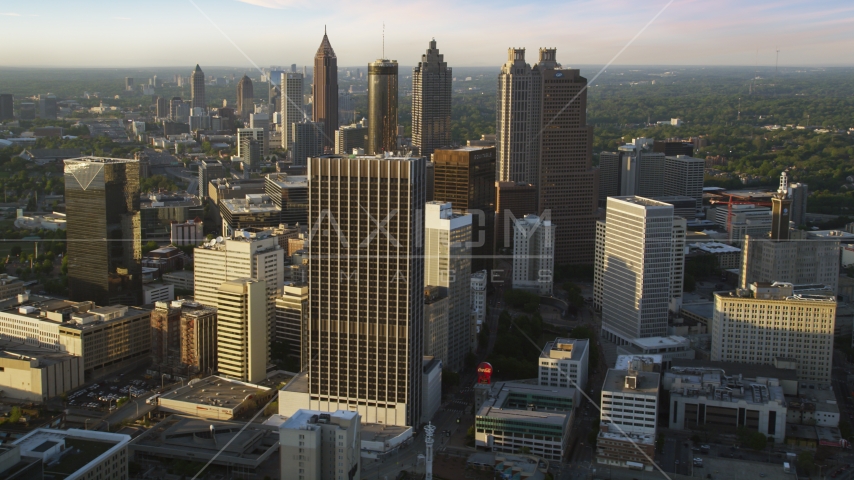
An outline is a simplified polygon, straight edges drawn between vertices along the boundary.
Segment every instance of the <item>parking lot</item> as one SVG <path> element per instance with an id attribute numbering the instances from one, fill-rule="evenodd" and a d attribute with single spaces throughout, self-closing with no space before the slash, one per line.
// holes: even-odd
<path id="1" fill-rule="evenodd" d="M 119 400 L 123 398 L 142 396 L 158 387 L 153 379 L 147 379 L 142 376 L 119 375 L 82 388 L 69 394 L 67 398 L 67 405 L 101 411 L 109 411 L 115 409 Z"/>

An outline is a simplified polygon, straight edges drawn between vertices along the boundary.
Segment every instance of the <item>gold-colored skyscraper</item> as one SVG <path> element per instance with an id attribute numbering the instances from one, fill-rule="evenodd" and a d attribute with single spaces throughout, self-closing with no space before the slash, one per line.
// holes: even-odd
<path id="1" fill-rule="evenodd" d="M 386 152 L 394 152 L 397 148 L 398 104 L 398 64 L 396 60 L 379 59 L 368 65 L 368 133 L 366 153 L 371 155 Z"/>

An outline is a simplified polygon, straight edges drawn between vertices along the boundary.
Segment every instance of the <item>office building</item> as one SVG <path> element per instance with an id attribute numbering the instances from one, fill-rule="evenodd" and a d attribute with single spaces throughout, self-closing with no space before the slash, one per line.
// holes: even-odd
<path id="1" fill-rule="evenodd" d="M 473 247 L 473 268 L 490 268 L 493 253 L 495 226 L 496 190 L 495 183 L 495 147 L 461 147 L 459 148 L 438 148 L 433 153 L 433 200 L 452 203 L 453 208 L 472 214 L 473 236 L 471 240 Z M 534 210 L 522 214 L 534 213 Z"/>
<path id="2" fill-rule="evenodd" d="M 191 98 L 191 108 L 200 108 L 206 110 L 207 108 L 205 93 L 205 76 L 198 63 L 190 76 Z"/>
<path id="3" fill-rule="evenodd" d="M 260 161 L 269 153 L 264 148 L 264 140 L 266 132 L 264 128 L 238 128 L 236 142 L 238 149 L 237 155 L 244 161 L 244 171 L 246 168 L 247 158 L 251 157 L 249 152 L 244 151 L 251 139 L 257 142 L 258 154 L 257 163 L 250 162 L 251 168 L 260 169 Z"/>
<path id="4" fill-rule="evenodd" d="M 106 479 L 125 480 L 129 478 L 128 444 L 132 438 L 128 435 L 89 430 L 73 429 L 63 430 L 44 428 L 37 428 L 12 443 L 19 447 L 21 457 L 39 460 L 44 466 L 45 473 L 55 473 L 50 477 L 68 480 L 86 480 L 102 478 Z"/>
<path id="5" fill-rule="evenodd" d="M 676 156 L 666 156 L 664 160 L 664 169 L 663 182 L 665 191 L 664 194 L 671 196 L 686 196 L 695 199 L 697 210 L 701 210 L 703 201 L 704 170 L 705 160 L 685 155 L 680 155 Z"/>
<path id="6" fill-rule="evenodd" d="M 767 238 L 754 238 L 748 235 L 745 239 L 742 251 L 740 287 L 745 289 L 755 282 L 786 282 L 798 285 L 815 284 L 827 286 L 833 294 L 837 291 L 839 278 L 840 246 L 840 232 L 817 232 L 792 230 L 788 240 L 775 240 Z"/>
<path id="7" fill-rule="evenodd" d="M 448 288 L 425 284 L 424 295 L 424 325 L 423 334 L 424 354 L 445 362 L 449 357 L 449 305 Z"/>
<path id="8" fill-rule="evenodd" d="M 343 410 L 327 413 L 320 411 L 301 409 L 279 426 L 279 446 L 281 462 L 281 472 L 290 472 L 288 476 L 296 480 L 348 480 L 361 478 L 360 462 L 361 454 L 360 415 L 353 411 Z"/>
<path id="9" fill-rule="evenodd" d="M 475 446 L 502 453 L 521 453 L 526 449 L 530 454 L 549 460 L 561 460 L 567 452 L 570 441 L 570 430 L 575 417 L 579 394 L 576 388 L 559 388 L 512 382 L 499 382 L 490 386 L 486 384 L 485 398 L 476 406 L 475 427 Z"/>
<path id="10" fill-rule="evenodd" d="M 678 156 L 682 155 L 690 157 L 694 156 L 694 147 L 695 145 L 691 139 L 682 140 L 671 138 L 664 141 L 654 141 L 653 146 L 653 151 L 662 153 L 666 156 Z"/>
<path id="11" fill-rule="evenodd" d="M 799 380 L 829 383 L 831 379 L 833 356 L 833 336 L 837 304 L 835 296 L 824 294 L 803 294 L 795 292 L 792 283 L 752 283 L 748 289 L 714 293 L 715 303 L 711 332 L 711 361 L 718 361 L 772 365 L 780 359 L 787 359 L 795 363 Z"/>
<path id="12" fill-rule="evenodd" d="M 654 337 L 636 338 L 625 344 L 617 346 L 617 355 L 634 356 L 643 356 L 654 357 L 661 360 L 659 362 L 664 369 L 669 368 L 673 361 L 690 360 L 694 359 L 696 354 L 695 350 L 691 347 L 691 340 L 685 337 L 674 335 L 664 337 Z"/>
<path id="13" fill-rule="evenodd" d="M 580 390 L 585 390 L 588 376 L 589 350 L 589 339 L 558 338 L 553 341 L 547 342 L 540 354 L 539 361 L 539 385 L 564 388 L 576 388 Z"/>
<path id="14" fill-rule="evenodd" d="M 130 77 L 125 77 L 125 91 L 132 91 L 134 88 L 134 78 Z"/>
<path id="15" fill-rule="evenodd" d="M 423 360 L 423 290 L 425 274 L 422 220 L 417 214 L 424 206 L 425 159 L 415 157 L 357 157 L 326 156 L 309 160 L 309 282 L 311 303 L 307 336 L 310 362 L 308 366 L 308 394 L 310 408 L 327 412 L 345 408 L 358 411 L 367 423 L 403 426 L 416 424 L 421 418 L 421 376 L 416 374 Z M 396 325 L 395 330 L 377 329 L 377 325 Z M 377 308 L 378 305 L 394 305 L 394 308 Z M 344 206 L 351 206 L 342 216 Z"/>
<path id="16" fill-rule="evenodd" d="M 480 333 L 482 328 L 488 328 L 483 326 L 487 310 L 486 296 L 487 296 L 488 270 L 482 270 L 471 274 L 471 322 L 476 328 L 476 333 Z M 477 351 L 477 345 L 473 345 L 472 349 Z"/>
<path id="17" fill-rule="evenodd" d="M 422 375 L 422 408 L 421 425 L 431 421 L 439 410 L 442 402 L 442 376 L 443 364 L 441 360 L 430 356 L 423 356 L 421 375 Z"/>
<path id="18" fill-rule="evenodd" d="M 655 458 L 655 439 L 654 435 L 642 433 L 629 433 L 614 425 L 603 420 L 600 424 L 596 442 L 596 463 L 604 465 L 615 466 L 627 469 L 652 471 L 654 467 L 653 459 Z"/>
<path id="19" fill-rule="evenodd" d="M 424 247 L 425 252 L 424 267 L 424 284 L 446 288 L 448 296 L 448 355 L 442 359 L 446 367 L 459 372 L 463 367 L 465 358 L 476 338 L 476 325 L 471 325 L 471 258 L 472 216 L 468 214 L 458 214 L 453 212 L 451 203 L 435 202 L 426 202 L 424 216 L 425 220 Z"/>
<path id="20" fill-rule="evenodd" d="M 696 202 L 694 198 L 682 195 L 664 195 L 666 196 L 651 197 L 651 199 L 670 204 L 674 206 L 674 216 L 681 217 L 687 219 L 696 219 L 697 213 Z"/>
<path id="21" fill-rule="evenodd" d="M 421 62 L 413 69 L 412 86 L 412 145 L 416 147 L 419 154 L 429 159 L 436 149 L 451 146 L 451 115 L 452 71 L 437 48 L 435 39 L 430 41 L 426 53 L 422 55 Z"/>
<path id="22" fill-rule="evenodd" d="M 365 150 L 366 146 L 366 141 L 368 129 L 368 123 L 365 117 L 360 122 L 345 126 L 341 126 L 335 132 L 335 154 L 348 155 L 352 154 L 355 149 Z"/>
<path id="23" fill-rule="evenodd" d="M 334 148 L 334 132 L 339 127 L 338 110 L 338 76 L 337 57 L 330 43 L 325 30 L 323 39 L 315 55 L 314 60 L 312 99 L 313 121 L 321 123 L 320 131 L 321 149 L 317 154 L 321 154 L 325 150 L 330 154 Z"/>
<path id="24" fill-rule="evenodd" d="M 217 362 L 219 374 L 225 377 L 253 383 L 263 381 L 266 377 L 266 365 L 269 347 L 267 312 L 266 282 L 253 280 L 249 278 L 224 281 L 217 289 Z"/>
<path id="25" fill-rule="evenodd" d="M 271 236 L 268 230 L 249 229 L 236 230 L 233 237 L 204 244 L 194 250 L 194 300 L 206 306 L 217 307 L 217 289 L 222 282 L 242 278 L 252 278 L 267 285 L 267 338 L 272 340 L 275 317 L 275 305 L 276 299 L 284 282 L 284 252 L 275 237 Z"/>
<path id="26" fill-rule="evenodd" d="M 39 480 L 43 478 L 43 464 L 40 458 L 22 457 L 20 451 L 20 446 L 8 443 L 4 445 L 0 445 L 0 476 L 6 480 Z"/>
<path id="27" fill-rule="evenodd" d="M 222 236 L 229 237 L 239 230 L 252 228 L 263 229 L 268 229 L 276 227 L 282 223 L 282 211 L 267 194 L 248 194 L 243 198 L 225 199 L 219 202 L 219 207 L 222 220 Z"/>
<path id="28" fill-rule="evenodd" d="M 3 93 L 5 94 L 0 94 L 0 120 L 8 120 L 14 118 L 14 112 L 13 108 L 14 104 L 14 98 L 12 94 L 7 94 Z"/>
<path id="29" fill-rule="evenodd" d="M 200 198 L 186 192 L 177 192 L 173 193 L 157 193 L 145 194 L 140 197 L 140 228 L 143 241 L 164 241 L 170 237 L 171 225 L 175 222 L 184 222 L 202 217 L 204 213 L 204 208 Z"/>
<path id="30" fill-rule="evenodd" d="M 397 150 L 398 108 L 398 64 L 396 60 L 379 59 L 368 65 L 368 132 L 365 153 L 369 155 L 380 154 L 387 152 L 391 153 Z"/>
<path id="31" fill-rule="evenodd" d="M 157 96 L 155 100 L 155 116 L 158 120 L 161 119 L 165 119 L 169 118 L 169 99 L 161 96 Z"/>
<path id="32" fill-rule="evenodd" d="M 170 240 L 171 244 L 179 246 L 193 245 L 194 246 L 198 245 L 206 239 L 204 232 L 204 223 L 199 217 L 194 218 L 181 223 L 175 222 L 171 223 L 170 228 Z"/>
<path id="33" fill-rule="evenodd" d="M 602 151 L 599 155 L 599 178 L 600 182 L 599 187 L 599 205 L 604 207 L 607 197 L 616 196 L 621 196 L 622 160 L 622 152 L 610 152 Z"/>
<path id="34" fill-rule="evenodd" d="M 54 120 L 57 119 L 58 108 L 56 95 L 51 94 L 39 95 L 38 101 L 39 109 L 39 118 L 44 119 L 50 119 Z"/>
<path id="35" fill-rule="evenodd" d="M 168 302 L 175 300 L 174 285 L 147 281 L 143 286 L 143 305 L 150 305 L 159 302 Z"/>
<path id="36" fill-rule="evenodd" d="M 0 276 L 0 299 L 7 299 L 24 293 L 24 282 L 18 278 L 9 275 L 3 272 Z"/>
<path id="37" fill-rule="evenodd" d="M 307 363 L 304 354 L 307 350 L 303 348 L 302 337 L 308 326 L 308 297 L 309 289 L 307 284 L 296 284 L 284 285 L 281 296 L 276 298 L 276 308 L 275 341 L 286 342 L 290 356 L 298 360 L 301 368 Z"/>
<path id="38" fill-rule="evenodd" d="M 280 217 L 281 223 L 291 226 L 298 225 L 308 225 L 308 190 L 307 177 L 302 175 L 291 175 L 283 173 L 275 173 L 265 175 L 265 193 L 280 210 Z"/>
<path id="39" fill-rule="evenodd" d="M 281 90 L 281 123 L 282 127 L 281 134 L 282 141 L 281 148 L 290 150 L 293 136 L 293 125 L 301 122 L 306 119 L 306 114 L 303 108 L 304 76 L 300 73 L 296 73 L 286 72 L 281 74 L 280 86 Z"/>
<path id="40" fill-rule="evenodd" d="M 593 306 L 597 311 L 601 311 L 602 307 L 604 291 L 604 258 L 606 235 L 606 222 L 603 220 L 597 220 L 596 225 L 596 231 L 594 255 L 594 263 L 593 298 Z"/>
<path id="41" fill-rule="evenodd" d="M 75 389 L 84 384 L 84 366 L 82 357 L 9 340 L 0 340 L 0 386 L 4 397 L 20 401 L 41 403 Z"/>
<path id="42" fill-rule="evenodd" d="M 514 228 L 516 219 L 523 218 L 526 214 L 537 214 L 537 190 L 534 185 L 520 182 L 496 182 L 495 187 L 496 196 L 495 245 L 494 251 L 499 253 L 499 250 L 512 247 L 513 243 Z"/>
<path id="43" fill-rule="evenodd" d="M 91 302 L 76 302 L 24 294 L 18 297 L 11 308 L 0 311 L 0 340 L 61 352 L 83 358 L 83 366 L 87 381 L 95 379 L 120 369 L 131 367 L 148 360 L 150 353 L 150 311 L 118 305 L 106 307 L 98 307 Z"/>
<path id="44" fill-rule="evenodd" d="M 209 373 L 217 369 L 217 310 L 194 302 L 179 300 L 168 302 L 157 302 L 151 314 L 151 348 L 154 370 L 175 376 L 188 377 L 201 373 Z"/>
<path id="45" fill-rule="evenodd" d="M 168 414 L 191 415 L 200 419 L 227 421 L 240 416 L 257 407 L 258 403 L 263 404 L 273 396 L 275 389 L 219 375 L 212 375 L 195 379 L 191 384 L 183 384 L 161 394 L 157 399 L 156 403 L 160 412 Z"/>
<path id="46" fill-rule="evenodd" d="M 806 224 L 807 220 L 806 216 L 807 212 L 807 201 L 809 194 L 808 184 L 802 183 L 793 183 L 788 185 L 788 196 L 791 200 L 790 212 L 791 210 L 790 221 L 797 227 Z"/>
<path id="47" fill-rule="evenodd" d="M 619 193 L 613 196 L 628 196 L 633 195 L 645 197 L 665 196 L 665 184 L 661 181 L 664 177 L 665 155 L 653 151 L 652 147 L 654 140 L 650 138 L 634 138 L 632 142 L 618 147 L 619 158 L 617 184 Z M 608 179 L 613 181 L 612 169 L 613 153 L 605 156 L 606 165 L 604 166 Z M 609 193 L 614 191 L 614 185 L 602 185 Z"/>
<path id="48" fill-rule="evenodd" d="M 640 197 L 610 197 L 607 201 L 606 223 L 599 225 L 597 239 L 599 245 L 596 250 L 600 255 L 595 262 L 594 288 L 595 304 L 602 306 L 603 332 L 616 343 L 625 343 L 635 338 L 667 336 L 668 309 L 681 305 L 681 289 L 684 273 L 685 220 L 680 218 L 673 218 L 673 205 Z"/>
<path id="49" fill-rule="evenodd" d="M 525 49 L 509 48 L 508 53 L 508 60 L 502 67 L 499 75 L 496 120 L 496 180 L 502 182 L 519 182 L 536 185 L 539 183 L 539 143 L 535 139 L 539 132 L 541 118 L 542 84 L 535 76 L 536 74 L 525 60 Z M 534 211 L 525 213 L 539 213 Z"/>
<path id="50" fill-rule="evenodd" d="M 551 295 L 553 290 L 554 267 L 555 257 L 555 233 L 556 227 L 550 220 L 531 214 L 515 221 L 513 241 L 513 257 L 512 288 L 527 290 L 542 295 Z"/>
<path id="51" fill-rule="evenodd" d="M 293 124 L 291 130 L 292 135 L 291 142 L 291 152 L 290 154 L 293 165 L 302 166 L 306 166 L 308 158 L 314 157 L 322 154 L 324 149 L 324 132 L 325 124 L 322 122 L 303 121 L 298 123 Z"/>
<path id="52" fill-rule="evenodd" d="M 244 75 L 237 84 L 237 114 L 244 120 L 248 119 L 250 114 L 254 113 L 254 89 L 251 79 L 246 75 Z"/>
<path id="53" fill-rule="evenodd" d="M 67 248 L 70 298 L 79 301 L 92 301 L 104 305 L 116 304 L 139 305 L 142 300 L 141 267 L 141 239 L 139 185 L 139 162 L 135 160 L 92 157 L 65 160 L 65 184 Z"/>
<path id="54" fill-rule="evenodd" d="M 752 430 L 774 439 L 774 443 L 782 443 L 785 438 L 787 418 L 787 404 L 791 403 L 785 397 L 786 390 L 784 382 L 798 384 L 793 372 L 764 366 L 728 364 L 702 363 L 689 361 L 672 367 L 662 375 L 662 388 L 669 393 L 669 428 L 679 430 L 702 428 L 707 425 L 717 431 L 735 433 L 741 428 Z M 786 377 L 780 379 L 774 376 L 779 372 Z"/>
<path id="55" fill-rule="evenodd" d="M 271 123 L 269 114 L 265 113 L 256 113 L 258 112 L 249 114 L 249 127 L 253 129 L 263 129 L 263 134 L 262 139 L 263 145 L 262 154 L 265 158 L 269 153 L 269 141 L 271 134 Z"/>
<path id="56" fill-rule="evenodd" d="M 618 361 L 616 367 L 608 369 L 601 393 L 601 422 L 617 426 L 622 432 L 638 434 L 655 435 L 659 397 L 660 373 L 652 371 L 656 368 L 652 357 L 621 357 L 624 361 Z"/>
<path id="57" fill-rule="evenodd" d="M 34 103 L 30 102 L 21 102 L 19 106 L 19 120 L 34 120 L 36 117 L 36 108 Z"/>

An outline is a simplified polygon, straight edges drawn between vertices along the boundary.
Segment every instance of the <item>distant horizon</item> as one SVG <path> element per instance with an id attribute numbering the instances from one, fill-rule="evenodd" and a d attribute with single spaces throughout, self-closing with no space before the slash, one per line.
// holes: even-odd
<path id="1" fill-rule="evenodd" d="M 174 69 L 187 68 L 189 74 L 196 65 L 153 65 L 131 66 L 74 66 L 52 65 L 4 65 L 0 64 L 0 68 L 17 69 L 21 70 L 32 69 L 90 70 L 131 70 Z M 732 68 L 750 70 L 756 69 L 760 70 L 775 69 L 775 65 L 764 65 L 692 64 L 615 64 L 608 65 L 608 69 L 633 68 L 645 69 L 656 68 Z M 804 64 L 800 65 L 780 65 L 776 67 L 781 71 L 786 70 L 809 68 L 814 69 L 854 69 L 854 65 L 840 64 Z M 249 72 L 259 73 L 254 67 L 219 65 L 205 65 L 199 64 L 203 71 L 207 69 L 243 69 Z M 500 69 L 503 64 L 493 65 L 449 65 L 450 68 L 495 69 Z M 601 68 L 606 64 L 569 64 L 558 62 L 565 68 Z M 341 70 L 361 68 L 366 69 L 368 64 L 360 65 L 339 65 L 337 69 Z M 413 68 L 416 64 L 409 65 L 398 62 L 400 68 Z M 297 64 L 297 68 L 300 72 L 304 65 Z M 271 65 L 261 65 L 261 68 L 269 69 Z M 526 62 L 532 65 L 538 62 L 535 61 Z M 290 65 L 277 65 L 281 67 L 289 67 Z M 313 68 L 312 64 L 305 67 Z"/>

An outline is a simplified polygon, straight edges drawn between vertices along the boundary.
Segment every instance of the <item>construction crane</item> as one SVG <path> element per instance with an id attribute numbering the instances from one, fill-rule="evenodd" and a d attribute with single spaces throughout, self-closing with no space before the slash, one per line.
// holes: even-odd
<path id="1" fill-rule="evenodd" d="M 723 195 L 729 197 L 725 200 L 714 199 L 710 201 L 711 204 L 722 205 L 727 205 L 728 210 L 726 228 L 727 232 L 731 232 L 731 224 L 733 213 L 732 205 L 751 205 L 772 207 L 772 201 L 755 199 L 755 201 L 752 196 L 743 197 L 739 195 L 729 194 L 724 193 Z"/>

